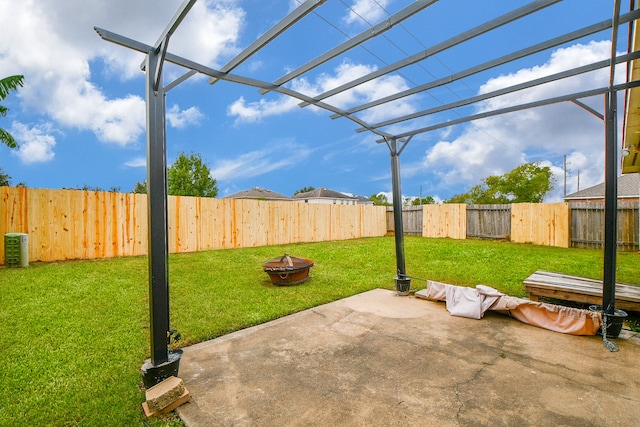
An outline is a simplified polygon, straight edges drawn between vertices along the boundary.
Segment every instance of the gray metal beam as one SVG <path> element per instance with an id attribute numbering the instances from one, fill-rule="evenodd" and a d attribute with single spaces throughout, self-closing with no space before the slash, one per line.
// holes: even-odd
<path id="1" fill-rule="evenodd" d="M 603 68 L 610 66 L 610 59 L 605 60 L 579 67 L 529 81 L 472 97 L 439 106 L 407 115 L 369 125 L 374 128 L 378 128 L 402 122 L 468 105 L 496 97 L 555 81 Z M 622 55 L 616 58 L 616 63 L 621 63 L 640 58 L 640 50 L 629 54 Z M 355 131 L 359 133 L 367 130 L 365 128 L 359 128 Z M 589 108 L 583 104 L 579 104 L 583 108 Z M 341 116 L 332 115 L 333 119 Z M 603 119 L 602 114 L 599 118 Z M 592 113 L 591 109 L 587 110 Z"/>
<path id="2" fill-rule="evenodd" d="M 562 0 L 541 0 L 529 4 L 515 10 L 465 32 L 459 35 L 442 42 L 434 46 L 395 63 L 391 64 L 373 72 L 321 94 L 314 96 L 314 101 L 319 101 L 347 90 L 364 83 L 425 59 L 438 53 L 509 23 L 556 3 Z M 306 102 L 299 105 L 303 107 L 313 104 Z"/>
<path id="3" fill-rule="evenodd" d="M 607 29 L 611 27 L 611 21 L 607 20 L 546 41 L 478 65 L 431 82 L 375 100 L 347 110 L 348 115 L 386 103 L 437 87 L 452 83 L 461 79 L 531 55 L 581 38 Z M 314 97 L 315 100 L 320 97 Z"/>
<path id="4" fill-rule="evenodd" d="M 161 83 L 161 78 L 164 64 L 164 60 L 168 47 L 168 39 L 166 39 L 161 43 L 159 51 L 154 51 L 154 54 L 158 54 L 158 58 L 156 62 L 156 66 L 154 68 L 154 78 L 153 89 L 157 90 Z"/>
<path id="5" fill-rule="evenodd" d="M 411 137 L 418 134 L 476 120 L 537 107 L 563 102 L 572 101 L 576 99 L 584 98 L 603 94 L 611 90 L 609 87 L 605 87 L 566 95 L 523 104 L 516 105 L 495 110 L 480 113 L 449 121 L 443 122 L 414 130 L 394 135 L 397 138 Z M 640 86 L 640 80 L 627 83 L 620 84 L 613 87 L 614 91 L 618 91 Z M 385 138 L 375 141 L 381 143 L 385 142 Z"/>
<path id="6" fill-rule="evenodd" d="M 156 50 L 160 49 L 161 44 L 168 40 L 182 22 L 197 0 L 184 0 L 159 37 L 156 42 L 154 46 Z"/>
<path id="7" fill-rule="evenodd" d="M 126 37 L 98 27 L 94 27 L 94 29 L 99 36 L 104 40 L 137 51 L 146 55 L 148 52 L 157 50 L 154 47 L 146 44 Z M 146 58 L 145 63 L 146 65 Z"/>
<path id="8" fill-rule="evenodd" d="M 154 52 L 160 53 L 160 57 L 158 63 L 155 74 L 154 87 L 156 90 L 160 84 L 160 78 L 164 64 L 164 57 L 168 48 L 169 39 L 186 16 L 197 0 L 184 0 L 176 12 L 159 37 L 154 46 Z M 144 72 L 146 61 L 141 66 Z"/>
<path id="9" fill-rule="evenodd" d="M 221 72 L 226 73 L 232 70 L 245 61 L 251 56 L 283 32 L 289 28 L 320 5 L 326 2 L 326 0 L 306 0 L 303 4 L 294 9 L 291 13 L 266 32 L 255 41 L 236 56 L 228 63 L 220 69 Z M 215 78 L 210 78 L 208 83 L 213 84 L 220 79 Z"/>
<path id="10" fill-rule="evenodd" d="M 214 78 L 258 88 L 265 89 L 282 94 L 307 102 L 312 103 L 318 107 L 337 114 L 341 115 L 345 114 L 343 110 L 328 104 L 315 100 L 311 97 L 287 88 L 258 80 L 219 71 L 195 62 L 167 52 L 165 60 L 172 63 Z M 97 27 L 93 27 L 104 40 L 147 54 L 152 48 L 145 44 Z M 355 117 L 349 117 L 350 120 L 359 125 L 382 137 L 390 137 L 391 135 L 385 132 L 372 128 L 364 121 Z"/>
<path id="11" fill-rule="evenodd" d="M 152 365 L 157 366 L 167 362 L 168 356 L 167 336 L 169 329 L 168 251 L 167 198 L 165 115 L 165 95 L 161 84 L 156 90 L 153 86 L 156 82 L 156 71 L 160 64 L 161 56 L 159 52 L 151 51 L 147 57 L 146 71 L 147 141 L 147 179 L 148 227 L 149 299 L 150 321 L 151 361 Z"/>
<path id="12" fill-rule="evenodd" d="M 574 100 L 569 101 L 581 108 L 600 119 L 604 121 L 605 117 L 604 115 L 593 108 L 579 101 L 574 99 Z"/>
<path id="13" fill-rule="evenodd" d="M 410 289 L 410 279 L 407 275 L 405 258 L 404 243 L 404 234 L 402 212 L 402 198 L 400 166 L 400 154 L 409 141 L 405 141 L 402 147 L 398 148 L 398 138 L 392 138 L 386 141 L 390 151 L 392 186 L 393 201 L 394 221 L 394 231 L 396 255 L 396 271 L 397 275 L 395 279 L 396 288 L 396 292 L 401 295 L 407 295 Z"/>
<path id="14" fill-rule="evenodd" d="M 609 80 L 609 89 L 605 97 L 605 109 L 606 113 L 605 128 L 605 205 L 604 220 L 605 224 L 604 245 L 603 290 L 603 308 L 604 314 L 613 316 L 615 312 L 615 297 L 617 242 L 617 169 L 618 158 L 617 147 L 617 93 L 614 88 L 615 74 L 615 60 L 617 44 L 618 24 L 621 0 L 615 0 L 612 21 L 611 60 Z M 602 332 L 606 339 L 606 330 Z"/>
<path id="15" fill-rule="evenodd" d="M 188 79 L 198 73 L 194 70 L 190 70 L 172 82 L 170 84 L 166 85 L 164 89 L 165 93 L 169 92 L 172 89 Z"/>
<path id="16" fill-rule="evenodd" d="M 279 86 L 286 83 L 304 73 L 357 46 L 370 39 L 378 36 L 439 0 L 417 0 L 405 8 L 378 24 L 368 29 L 310 61 L 274 81 L 273 84 Z M 263 94 L 269 92 L 264 89 L 259 92 Z"/>
<path id="17" fill-rule="evenodd" d="M 611 90 L 605 93 L 605 108 L 606 112 L 605 129 L 605 188 L 604 237 L 603 292 L 603 310 L 605 314 L 613 315 L 615 311 L 616 256 L 617 246 L 617 164 L 618 160 L 616 123 L 617 113 L 617 100 L 616 91 Z"/>

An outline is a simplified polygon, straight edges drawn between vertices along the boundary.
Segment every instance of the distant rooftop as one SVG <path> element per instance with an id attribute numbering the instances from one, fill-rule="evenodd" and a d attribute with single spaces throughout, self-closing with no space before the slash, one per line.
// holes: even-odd
<path id="1" fill-rule="evenodd" d="M 349 196 L 342 193 L 324 188 L 319 188 L 308 192 L 298 193 L 293 196 L 293 199 L 303 199 L 316 198 L 339 199 L 346 199 L 355 200 L 356 197 Z"/>
<path id="2" fill-rule="evenodd" d="M 274 200 L 278 200 L 287 201 L 291 200 L 291 198 L 282 194 L 267 189 L 257 188 L 258 187 L 238 192 L 225 197 L 225 198 L 242 199 Z"/>
<path id="3" fill-rule="evenodd" d="M 618 198 L 635 198 L 640 197 L 640 174 L 636 173 L 632 173 L 619 176 L 617 182 Z M 574 193 L 570 194 L 565 197 L 565 201 L 580 199 L 604 199 L 604 183 L 599 184 Z"/>

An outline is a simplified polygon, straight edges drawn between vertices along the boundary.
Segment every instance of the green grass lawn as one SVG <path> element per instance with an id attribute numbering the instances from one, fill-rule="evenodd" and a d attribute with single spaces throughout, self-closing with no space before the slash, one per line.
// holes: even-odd
<path id="1" fill-rule="evenodd" d="M 143 425 L 146 421 L 141 410 L 144 394 L 139 368 L 149 355 L 148 286 L 146 257 L 92 261 L 80 261 L 45 264 L 36 263 L 25 269 L 0 269 L 0 331 L 4 346 L 0 356 L 0 425 L 22 426 L 54 425 L 110 426 Z M 394 289 L 395 255 L 394 239 L 389 237 L 205 252 L 170 256 L 171 326 L 182 334 L 181 346 L 192 344 L 341 298 L 375 288 Z M 554 248 L 494 241 L 433 239 L 407 237 L 405 243 L 408 275 L 415 277 L 471 286 L 482 283 L 514 296 L 525 296 L 522 280 L 536 270 L 541 269 L 594 278 L 602 277 L 603 254 L 595 250 Z M 273 286 L 261 267 L 263 261 L 286 253 L 315 260 L 310 280 L 298 286 Z M 640 259 L 637 253 L 619 253 L 617 281 L 638 284 Z M 411 288 L 422 289 L 426 283 L 415 279 Z M 155 424 L 178 424 L 179 420 L 170 418 Z"/>

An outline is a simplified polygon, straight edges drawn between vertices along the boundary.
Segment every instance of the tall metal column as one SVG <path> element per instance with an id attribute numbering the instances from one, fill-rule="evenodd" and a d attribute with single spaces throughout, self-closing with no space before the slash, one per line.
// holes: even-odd
<path id="1" fill-rule="evenodd" d="M 404 234 L 402 212 L 402 196 L 400 176 L 400 154 L 402 149 L 398 150 L 398 142 L 395 137 L 387 141 L 390 150 L 393 200 L 394 219 L 397 273 L 395 280 L 396 292 L 401 295 L 407 295 L 410 289 L 410 284 L 411 280 L 406 275 L 405 255 L 404 246 Z"/>
<path id="2" fill-rule="evenodd" d="M 615 80 L 616 52 L 621 0 L 615 0 L 612 21 L 611 52 L 609 82 L 609 91 L 605 93 L 605 224 L 604 247 L 603 290 L 603 308 L 604 314 L 613 316 L 615 312 L 616 255 L 617 249 L 617 164 L 618 160 L 617 151 L 617 93 L 613 88 Z"/>
<path id="3" fill-rule="evenodd" d="M 605 112 L 606 116 L 605 125 L 605 217 L 603 287 L 603 309 L 605 314 L 614 315 L 615 307 L 616 258 L 617 244 L 617 143 L 616 121 L 617 111 L 617 97 L 615 91 L 605 93 Z"/>
<path id="4" fill-rule="evenodd" d="M 165 94 L 161 83 L 163 52 L 152 52 L 147 55 L 146 69 L 147 141 L 147 182 L 148 222 L 149 301 L 150 319 L 151 363 L 155 366 L 168 362 L 169 302 L 168 269 L 167 176 L 165 121 Z"/>

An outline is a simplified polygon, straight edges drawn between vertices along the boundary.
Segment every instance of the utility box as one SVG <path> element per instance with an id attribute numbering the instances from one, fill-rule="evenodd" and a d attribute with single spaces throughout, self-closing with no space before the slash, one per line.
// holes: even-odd
<path id="1" fill-rule="evenodd" d="M 28 234 L 22 233 L 8 233 L 4 235 L 5 266 L 10 267 L 29 267 L 28 242 Z"/>

